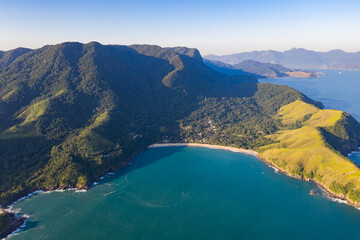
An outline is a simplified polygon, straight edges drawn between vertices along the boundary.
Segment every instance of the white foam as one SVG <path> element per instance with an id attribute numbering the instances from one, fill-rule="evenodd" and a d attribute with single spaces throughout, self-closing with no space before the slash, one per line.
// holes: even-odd
<path id="1" fill-rule="evenodd" d="M 21 198 L 12 203 L 12 205 L 20 201 L 26 200 L 27 199 L 33 196 L 44 192 L 43 190 L 39 190 L 35 191 L 31 193 L 30 193 L 24 197 Z"/>
<path id="2" fill-rule="evenodd" d="M 345 200 L 344 200 L 337 198 L 329 197 L 330 200 L 334 202 L 338 202 L 339 203 L 348 205 L 347 201 Z"/>
<path id="3" fill-rule="evenodd" d="M 54 190 L 54 192 L 64 192 L 66 190 L 64 189 L 58 189 Z M 71 190 L 70 188 L 69 190 Z M 50 190 L 50 192 L 51 192 L 51 191 Z"/>
<path id="4" fill-rule="evenodd" d="M 76 188 L 75 192 L 87 192 L 87 190 L 85 189 L 79 189 L 81 190 L 77 189 Z"/>
<path id="5" fill-rule="evenodd" d="M 105 177 L 116 174 L 113 172 L 109 172 L 104 175 L 105 176 L 100 177 L 100 180 L 103 180 Z"/>
<path id="6" fill-rule="evenodd" d="M 279 173 L 280 172 L 279 169 L 276 168 L 276 167 L 269 165 L 274 171 L 275 173 Z"/>
<path id="7" fill-rule="evenodd" d="M 327 192 L 321 188 L 320 188 L 323 193 L 323 197 L 324 196 L 328 199 L 334 202 L 340 203 L 341 204 L 350 205 L 347 201 L 342 199 L 330 196 L 328 192 Z M 360 210 L 360 208 L 355 208 L 359 210 Z"/>
<path id="8" fill-rule="evenodd" d="M 8 235 L 6 239 L 12 238 L 11 237 L 16 235 L 23 231 L 23 229 L 26 225 L 27 222 L 29 218 L 29 216 L 27 215 L 23 215 L 24 217 L 26 216 L 27 219 L 25 219 L 24 223 L 18 228 L 13 232 L 12 233 Z"/>

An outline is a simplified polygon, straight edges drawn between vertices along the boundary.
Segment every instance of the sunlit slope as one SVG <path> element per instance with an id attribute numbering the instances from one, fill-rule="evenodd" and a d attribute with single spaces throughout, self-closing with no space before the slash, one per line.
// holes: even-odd
<path id="1" fill-rule="evenodd" d="M 326 161 L 324 169 L 314 171 L 325 179 L 326 172 L 337 167 L 332 159 L 343 158 L 336 151 L 345 154 L 358 148 L 360 140 L 360 124 L 350 116 L 340 111 L 320 110 L 321 104 L 286 86 L 258 83 L 255 77 L 243 76 L 230 76 L 218 73 L 207 67 L 196 49 L 182 48 L 162 48 L 157 46 L 143 45 L 122 46 L 118 45 L 103 45 L 93 42 L 88 44 L 74 43 L 64 43 L 32 50 L 20 56 L 11 58 L 0 70 L 0 205 L 4 206 L 32 191 L 74 187 L 87 188 L 108 171 L 114 171 L 124 166 L 137 153 L 152 143 L 167 142 L 203 143 L 264 151 L 264 155 L 271 153 L 272 157 L 287 160 L 291 154 L 284 151 L 293 151 L 292 163 L 287 166 L 293 172 L 299 171 L 298 175 L 309 174 L 314 167 L 306 166 L 306 171 L 295 161 L 297 156 L 300 161 L 313 161 L 311 151 L 298 151 L 310 155 L 303 157 L 297 151 L 305 146 L 313 151 L 314 158 L 325 157 L 313 163 Z M 354 166 L 350 163 L 341 165 L 341 173 L 349 173 Z M 341 187 L 348 181 L 340 181 Z M 335 150 L 327 148 L 326 142 Z M 326 184 L 333 184 L 330 178 Z M 284 150 L 287 144 L 290 149 Z M 274 152 L 268 152 L 271 147 Z"/>
<path id="2" fill-rule="evenodd" d="M 330 132 L 335 128 L 339 128 L 338 124 L 348 117 L 346 113 L 335 110 L 323 110 L 301 101 L 296 101 L 280 108 L 276 116 L 284 124 L 284 128 L 288 128 L 295 123 L 301 127 L 294 129 L 281 130 L 274 134 L 268 137 L 277 142 L 260 148 L 261 156 L 275 164 L 291 174 L 297 175 L 302 178 L 312 179 L 317 181 L 333 192 L 339 194 L 352 200 L 358 202 L 360 201 L 360 169 L 351 161 L 342 155 L 331 146 L 323 133 Z"/>

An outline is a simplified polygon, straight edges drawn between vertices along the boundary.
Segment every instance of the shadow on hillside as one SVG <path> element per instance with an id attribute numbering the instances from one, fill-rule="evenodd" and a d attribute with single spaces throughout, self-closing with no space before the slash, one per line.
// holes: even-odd
<path id="1" fill-rule="evenodd" d="M 230 76 L 253 76 L 259 79 L 266 79 L 266 77 L 264 76 L 248 72 L 239 69 L 235 69 L 224 66 L 218 66 L 210 61 L 206 60 L 205 59 L 204 63 L 206 66 L 220 73 L 226 74 Z"/>

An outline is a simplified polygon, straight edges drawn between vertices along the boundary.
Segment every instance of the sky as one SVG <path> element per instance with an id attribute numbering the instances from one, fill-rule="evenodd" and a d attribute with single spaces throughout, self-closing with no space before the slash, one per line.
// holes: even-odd
<path id="1" fill-rule="evenodd" d="M 360 51 L 360 0 L 220 0 L 183 0 L 179 1 L 167 0 L 66 0 L 0 0 L 0 50 L 7 50 L 19 47 L 37 48 L 50 44 L 54 44 L 69 41 L 76 41 L 85 43 L 95 41 L 105 44 L 153 44 L 165 47 L 183 46 L 198 48 L 203 55 L 210 54 L 216 54 L 220 55 L 257 50 L 275 50 L 282 51 L 295 47 L 318 51 L 326 51 L 334 49 L 341 49 L 348 52 Z"/>

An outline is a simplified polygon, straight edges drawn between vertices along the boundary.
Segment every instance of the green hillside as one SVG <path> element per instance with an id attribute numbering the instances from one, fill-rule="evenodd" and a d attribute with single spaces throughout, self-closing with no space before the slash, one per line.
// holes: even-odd
<path id="1" fill-rule="evenodd" d="M 73 187 L 87 187 L 105 173 L 125 166 L 130 158 L 150 144 L 161 142 L 195 142 L 224 145 L 259 150 L 264 154 L 272 148 L 276 150 L 291 140 L 291 132 L 309 130 L 322 147 L 319 151 L 315 148 L 313 154 L 318 155 L 326 151 L 337 156 L 357 147 L 360 139 L 359 124 L 356 120 L 339 111 L 320 110 L 321 104 L 288 87 L 269 84 L 259 84 L 254 76 L 230 76 L 221 74 L 205 66 L 197 49 L 179 48 L 163 48 L 147 45 L 134 45 L 128 46 L 92 44 L 65 43 L 29 51 L 16 57 L 6 65 L 0 67 L 0 149 L 0 204 L 5 205 L 19 197 L 37 189 L 49 189 Z M 310 135 L 306 132 L 295 136 L 301 136 L 300 142 Z M 286 133 L 290 134 L 287 140 L 282 138 Z M 339 181 L 333 184 L 343 184 L 347 181 Z M 344 156 L 340 158 L 350 163 Z"/>
<path id="2" fill-rule="evenodd" d="M 286 171 L 302 178 L 311 179 L 321 183 L 332 191 L 359 203 L 360 201 L 360 169 L 355 164 L 335 150 L 330 144 L 328 136 L 324 135 L 324 131 L 331 131 L 335 128 L 342 127 L 337 125 L 346 119 L 351 118 L 348 114 L 335 110 L 322 110 L 301 101 L 297 101 L 282 107 L 279 111 L 277 117 L 281 120 L 285 127 L 285 129 L 279 131 L 272 135 L 267 136 L 276 143 L 259 148 L 262 157 L 274 163 Z M 344 135 L 338 137 L 342 139 L 344 146 L 352 144 L 348 132 L 343 131 Z M 286 129 L 289 124 L 293 124 L 295 122 L 300 123 L 298 128 L 294 129 Z M 358 135 L 360 131 L 358 124 L 350 126 Z"/>

